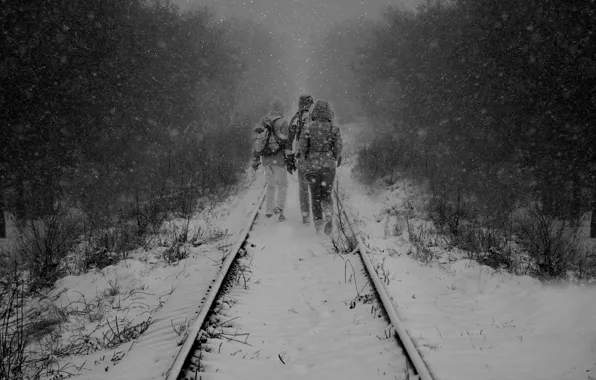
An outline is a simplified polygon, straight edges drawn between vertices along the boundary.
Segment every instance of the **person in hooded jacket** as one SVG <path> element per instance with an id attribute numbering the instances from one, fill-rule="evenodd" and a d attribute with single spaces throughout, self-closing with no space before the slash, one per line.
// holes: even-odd
<path id="1" fill-rule="evenodd" d="M 285 106 L 281 100 L 277 99 L 272 102 L 268 115 L 263 118 L 262 123 L 270 123 L 273 128 L 273 136 L 279 144 L 279 150 L 270 155 L 266 155 L 253 149 L 252 168 L 256 171 L 262 162 L 265 173 L 267 186 L 266 199 L 266 215 L 269 219 L 273 214 L 278 214 L 280 222 L 286 219 L 284 213 L 288 184 L 286 168 L 286 154 L 288 150 L 288 121 L 284 120 Z"/>
<path id="2" fill-rule="evenodd" d="M 337 166 L 341 165 L 342 141 L 339 127 L 333 123 L 334 114 L 328 102 L 324 100 L 317 100 L 311 112 L 311 122 L 306 124 L 299 140 L 299 148 L 300 164 L 309 187 L 312 200 L 312 210 L 315 227 L 318 234 L 323 229 L 328 236 L 333 230 L 333 208 L 332 191 L 335 180 Z"/>
<path id="3" fill-rule="evenodd" d="M 303 161 L 300 157 L 298 143 L 305 125 L 310 120 L 310 109 L 314 103 L 313 96 L 305 94 L 299 97 L 299 108 L 295 115 L 291 118 L 289 129 L 289 140 L 292 144 L 291 158 L 288 160 L 290 167 L 295 167 L 297 172 L 299 189 L 299 200 L 302 217 L 302 223 L 306 225 L 310 224 L 310 197 L 308 185 L 305 176 Z M 290 174 L 292 172 L 289 167 Z"/>

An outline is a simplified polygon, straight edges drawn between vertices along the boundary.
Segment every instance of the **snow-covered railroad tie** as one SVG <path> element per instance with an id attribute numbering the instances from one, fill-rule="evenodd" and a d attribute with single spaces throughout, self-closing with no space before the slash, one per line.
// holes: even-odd
<path id="1" fill-rule="evenodd" d="M 379 297 L 384 290 L 376 291 L 380 284 L 358 255 L 339 255 L 328 246 L 329 238 L 316 236 L 313 230 L 299 224 L 299 211 L 290 206 L 286 213 L 289 219 L 282 223 L 266 218 L 261 212 L 256 217 L 246 240 L 237 244 L 238 255 L 230 251 L 229 266 L 224 265 L 220 281 L 216 281 L 208 297 L 197 321 L 195 334 L 189 336 L 168 375 L 168 379 L 360 379 L 378 378 L 399 379 L 430 379 L 427 370 L 414 368 L 425 364 L 418 358 L 410 356 L 395 333 L 389 318 L 393 311 L 387 312 Z M 290 198 L 294 195 L 290 186 Z"/>

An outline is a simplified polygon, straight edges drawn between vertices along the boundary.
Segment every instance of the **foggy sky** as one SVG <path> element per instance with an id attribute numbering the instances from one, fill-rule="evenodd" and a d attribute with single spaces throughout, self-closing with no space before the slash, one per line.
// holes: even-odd
<path id="1" fill-rule="evenodd" d="M 313 41 L 327 30 L 331 24 L 347 19 L 353 19 L 361 16 L 368 17 L 378 17 L 379 11 L 389 6 L 397 6 L 413 10 L 425 0 L 257 0 L 173 0 L 183 11 L 202 5 L 212 6 L 216 11 L 218 17 L 246 17 L 263 23 L 273 31 L 285 35 L 288 44 L 286 48 L 288 52 L 285 64 L 296 87 L 301 92 L 309 92 L 305 85 L 305 77 L 308 70 L 308 63 L 309 57 L 312 52 Z"/>
<path id="2" fill-rule="evenodd" d="M 370 17 L 375 17 L 379 15 L 379 11 L 389 6 L 397 6 L 413 10 L 425 0 L 172 0 L 183 10 L 202 5 L 208 5 L 216 9 L 218 17 L 247 17 L 263 23 L 275 31 L 285 34 L 298 45 L 305 45 L 312 37 L 323 33 L 332 23 L 361 16 Z"/>
<path id="3" fill-rule="evenodd" d="M 217 9 L 220 15 L 224 17 L 236 16 L 241 17 L 249 17 L 255 20 L 264 22 L 280 31 L 293 31 L 303 29 L 309 25 L 318 28 L 326 26 L 333 22 L 349 18 L 355 18 L 361 16 L 376 16 L 380 10 L 390 5 L 403 7 L 407 9 L 414 10 L 417 5 L 422 4 L 425 0 L 174 0 L 183 10 L 195 5 L 209 5 Z"/>

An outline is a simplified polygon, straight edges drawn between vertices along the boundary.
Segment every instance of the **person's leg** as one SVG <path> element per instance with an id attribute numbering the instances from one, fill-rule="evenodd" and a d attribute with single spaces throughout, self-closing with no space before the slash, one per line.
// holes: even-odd
<path id="1" fill-rule="evenodd" d="M 316 231 L 319 232 L 323 226 L 324 222 L 322 213 L 321 200 L 321 176 L 319 171 L 312 173 L 308 173 L 306 176 L 310 190 L 312 203 L 312 209 L 313 219 L 315 226 Z"/>
<path id="2" fill-rule="evenodd" d="M 299 192 L 299 196 L 300 208 L 302 217 L 302 221 L 305 225 L 310 223 L 310 197 L 308 181 L 306 180 L 304 172 L 300 169 L 297 170 Z"/>
<path id="3" fill-rule="evenodd" d="M 332 194 L 336 173 L 336 168 L 323 168 L 321 171 L 321 205 L 323 217 L 325 221 L 325 228 L 324 232 L 328 235 L 332 233 L 333 229 L 333 201 Z"/>
<path id="4" fill-rule="evenodd" d="M 285 220 L 284 212 L 286 204 L 287 190 L 288 185 L 287 172 L 285 167 L 279 166 L 274 167 L 275 176 L 276 180 L 277 192 L 276 206 L 280 215 L 279 220 Z"/>
<path id="5" fill-rule="evenodd" d="M 267 186 L 266 194 L 266 216 L 271 217 L 273 213 L 276 190 L 276 183 L 273 166 L 271 165 L 264 166 L 264 170 L 266 177 L 266 188 Z"/>

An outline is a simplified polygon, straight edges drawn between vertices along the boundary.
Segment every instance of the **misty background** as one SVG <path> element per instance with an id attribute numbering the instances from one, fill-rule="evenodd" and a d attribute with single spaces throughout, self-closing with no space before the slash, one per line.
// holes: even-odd
<path id="1" fill-rule="evenodd" d="M 2 209 L 21 230 L 32 220 L 49 220 L 60 229 L 70 219 L 73 234 L 83 231 L 95 253 L 121 251 L 134 247 L 171 215 L 189 215 L 201 197 L 230 195 L 245 176 L 251 147 L 251 130 L 276 96 L 288 103 L 288 118 L 296 109 L 298 96 L 304 92 L 331 102 L 343 132 L 351 138 L 353 173 L 365 185 L 392 185 L 401 177 L 416 181 L 428 194 L 427 216 L 462 248 L 476 252 L 495 252 L 488 265 L 511 267 L 514 263 L 505 248 L 516 232 L 545 273 L 553 277 L 585 266 L 595 253 L 581 255 L 545 240 L 557 229 L 576 228 L 592 214 L 592 235 L 596 229 L 595 207 L 596 187 L 596 70 L 593 3 L 539 0 L 529 3 L 511 0 L 468 0 L 413 2 L 315 0 L 293 1 L 188 1 L 50 0 L 34 4 L 5 0 L 1 9 L 3 54 L 0 60 L 0 192 Z M 58 250 L 28 253 L 50 258 L 30 258 L 40 284 L 51 282 L 61 275 L 56 266 L 74 240 L 67 233 Z M 8 236 L 5 218 L 0 218 L 0 236 Z M 522 209 L 526 219 L 513 224 Z M 102 239 L 117 230 L 119 235 Z"/>
<path id="2" fill-rule="evenodd" d="M 326 0 L 322 1 L 310 0 L 254 0 L 250 1 L 236 0 L 174 0 L 173 3 L 178 5 L 182 11 L 188 11 L 203 6 L 212 7 L 216 13 L 216 17 L 229 18 L 249 18 L 264 25 L 273 33 L 280 36 L 284 50 L 283 56 L 280 65 L 284 67 L 287 73 L 287 96 L 281 96 L 293 106 L 297 107 L 298 94 L 311 92 L 313 96 L 317 97 L 316 82 L 308 80 L 318 68 L 313 66 L 314 55 L 322 37 L 334 26 L 348 20 L 369 19 L 380 18 L 381 12 L 390 7 L 398 7 L 412 11 L 425 1 L 421 0 L 404 0 L 400 1 L 382 0 L 363 1 L 359 0 Z M 330 101 L 340 100 L 345 95 L 337 91 Z M 331 93 L 324 92 L 327 97 Z"/>

